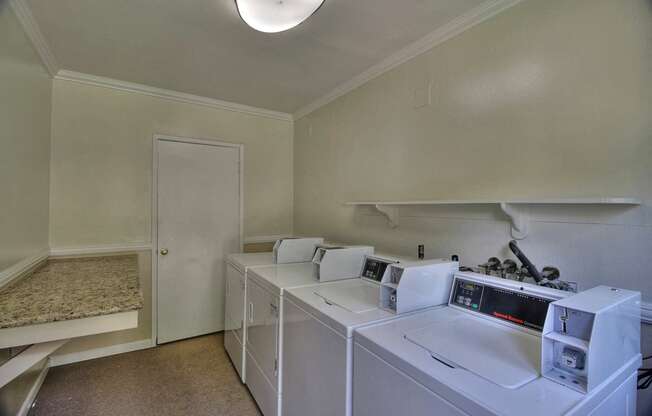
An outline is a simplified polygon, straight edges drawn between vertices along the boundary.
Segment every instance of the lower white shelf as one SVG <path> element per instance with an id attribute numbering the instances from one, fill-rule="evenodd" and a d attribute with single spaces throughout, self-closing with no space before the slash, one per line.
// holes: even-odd
<path id="1" fill-rule="evenodd" d="M 75 319 L 32 325 L 27 325 L 19 327 L 0 329 L 0 348 L 6 348 L 74 338 L 84 336 L 135 328 L 138 326 L 138 310 L 130 311 L 92 317 Z"/>
<path id="2" fill-rule="evenodd" d="M 32 345 L 22 352 L 5 363 L 0 368 L 0 388 L 1 388 L 28 370 L 33 366 L 46 358 L 60 347 L 68 341 L 66 340 L 58 340 Z"/>

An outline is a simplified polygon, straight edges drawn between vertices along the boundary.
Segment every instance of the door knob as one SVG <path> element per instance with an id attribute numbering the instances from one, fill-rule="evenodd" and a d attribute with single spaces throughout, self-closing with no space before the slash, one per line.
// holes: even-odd
<path id="1" fill-rule="evenodd" d="M 168 249 L 164 248 L 163 247 L 160 251 L 160 254 L 164 256 L 168 254 Z"/>

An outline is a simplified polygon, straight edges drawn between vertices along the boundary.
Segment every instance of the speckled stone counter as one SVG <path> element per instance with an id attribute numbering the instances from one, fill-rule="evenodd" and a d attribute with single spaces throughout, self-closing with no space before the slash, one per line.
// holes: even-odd
<path id="1" fill-rule="evenodd" d="M 138 255 L 120 255 L 116 256 L 58 259 L 50 259 L 32 274 L 8 285 L 0 290 L 0 329 L 104 315 L 141 309 L 143 305 L 143 299 L 139 289 Z"/>

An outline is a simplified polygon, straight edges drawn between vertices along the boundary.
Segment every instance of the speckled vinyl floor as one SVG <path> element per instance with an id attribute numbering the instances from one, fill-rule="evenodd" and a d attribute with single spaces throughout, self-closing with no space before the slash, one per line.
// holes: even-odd
<path id="1" fill-rule="evenodd" d="M 167 344 L 151 349 L 117 355 L 59 367 L 51 368 L 37 397 L 36 403 L 29 416 L 109 416 L 189 415 L 236 416 L 261 415 L 245 386 L 240 381 L 223 347 L 222 333 Z"/>

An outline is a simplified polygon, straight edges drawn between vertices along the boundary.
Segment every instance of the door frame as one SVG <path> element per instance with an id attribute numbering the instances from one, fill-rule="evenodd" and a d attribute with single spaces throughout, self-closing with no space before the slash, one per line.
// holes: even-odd
<path id="1" fill-rule="evenodd" d="M 158 169 L 158 156 L 159 142 L 164 141 L 191 144 L 234 148 L 238 149 L 239 159 L 239 239 L 240 252 L 243 250 L 244 238 L 244 229 L 243 225 L 244 219 L 244 144 L 222 141 L 218 139 L 183 137 L 161 134 L 154 134 L 152 141 L 152 193 L 151 216 L 151 237 L 152 245 L 151 249 L 152 293 L 151 311 L 152 333 L 152 343 L 158 346 Z"/>

